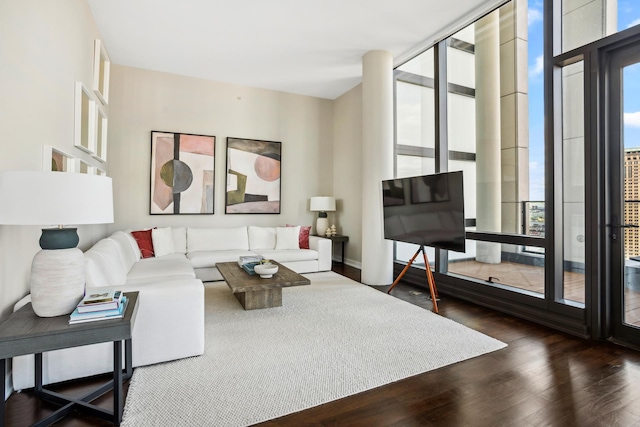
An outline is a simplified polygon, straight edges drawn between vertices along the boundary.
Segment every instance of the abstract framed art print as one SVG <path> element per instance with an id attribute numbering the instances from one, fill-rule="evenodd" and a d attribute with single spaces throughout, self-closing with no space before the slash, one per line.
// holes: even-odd
<path id="1" fill-rule="evenodd" d="M 225 210 L 226 214 L 279 214 L 281 201 L 281 143 L 279 142 L 233 138 L 229 137 L 227 141 L 226 199 Z"/>
<path id="2" fill-rule="evenodd" d="M 214 214 L 214 168 L 215 136 L 151 131 L 151 189 L 150 214 Z"/>

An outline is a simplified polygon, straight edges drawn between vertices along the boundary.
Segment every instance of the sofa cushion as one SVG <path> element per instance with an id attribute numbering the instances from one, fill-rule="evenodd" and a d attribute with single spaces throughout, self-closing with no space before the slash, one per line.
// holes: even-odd
<path id="1" fill-rule="evenodd" d="M 300 226 L 295 226 L 293 227 L 278 227 L 276 230 L 276 242 L 275 249 L 280 250 L 300 249 L 299 242 Z"/>
<path id="2" fill-rule="evenodd" d="M 146 258 L 153 257 L 154 255 L 153 243 L 151 233 L 151 229 L 146 230 L 132 231 L 131 233 L 138 245 L 142 258 Z"/>
<path id="3" fill-rule="evenodd" d="M 172 227 L 171 229 L 172 231 L 174 244 L 175 252 L 179 253 L 186 254 L 187 250 L 187 242 L 186 227 Z"/>
<path id="4" fill-rule="evenodd" d="M 157 257 L 142 259 L 134 265 L 127 277 L 126 282 L 127 285 L 148 282 L 153 283 L 161 281 L 183 277 L 187 279 L 196 278 L 191 264 L 184 254 L 170 254 L 161 257 Z"/>
<path id="5" fill-rule="evenodd" d="M 119 251 L 120 257 L 123 263 L 125 270 L 129 271 L 134 264 L 140 259 L 140 254 L 136 242 L 130 234 L 118 231 L 109 236 L 109 238 L 115 241 Z"/>
<path id="6" fill-rule="evenodd" d="M 188 252 L 227 250 L 249 250 L 249 244 L 247 228 L 246 226 L 231 228 L 187 228 L 187 244 Z"/>
<path id="7" fill-rule="evenodd" d="M 85 282 L 88 287 L 119 286 L 126 283 L 127 275 L 128 271 L 126 271 L 116 241 L 112 239 L 106 238 L 99 241 L 90 249 L 84 254 L 85 262 Z"/>
<path id="8" fill-rule="evenodd" d="M 307 249 L 291 250 L 276 250 L 264 250 L 257 252 L 261 255 L 266 259 L 271 259 L 277 261 L 281 263 L 286 262 L 299 261 L 314 260 L 318 260 L 318 252 L 314 250 Z"/>
<path id="9" fill-rule="evenodd" d="M 257 250 L 266 249 L 274 249 L 276 245 L 276 227 L 267 227 L 249 226 L 248 230 L 249 240 L 249 249 L 253 251 Z"/>
<path id="10" fill-rule="evenodd" d="M 170 227 L 166 227 L 164 228 L 156 228 L 152 229 L 152 238 L 154 254 L 157 257 L 161 257 L 168 254 L 172 254 L 176 252 L 173 238 L 173 234 Z"/>
<path id="11" fill-rule="evenodd" d="M 247 256 L 256 255 L 255 252 L 244 250 L 221 250 L 219 251 L 205 251 L 189 252 L 187 255 L 193 268 L 213 267 L 217 262 L 237 262 L 240 256 Z"/>

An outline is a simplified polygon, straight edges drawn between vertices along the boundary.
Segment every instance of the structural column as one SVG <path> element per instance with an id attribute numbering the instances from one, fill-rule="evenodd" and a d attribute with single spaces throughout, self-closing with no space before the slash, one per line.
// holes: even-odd
<path id="1" fill-rule="evenodd" d="M 381 181 L 393 178 L 393 65 L 391 53 L 384 51 L 370 51 L 363 56 L 362 111 L 363 134 L 362 155 L 362 266 L 361 281 L 369 285 L 387 285 L 393 282 L 393 257 L 392 242 L 384 240 Z"/>
<path id="2" fill-rule="evenodd" d="M 477 179 L 476 188 L 477 200 L 476 227 L 479 232 L 501 232 L 501 147 L 500 94 L 500 51 L 499 28 L 499 13 L 494 11 L 477 22 L 475 26 L 475 53 L 476 121 L 476 175 Z M 485 263 L 501 263 L 501 244 L 486 242 L 476 242 L 476 260 Z"/>

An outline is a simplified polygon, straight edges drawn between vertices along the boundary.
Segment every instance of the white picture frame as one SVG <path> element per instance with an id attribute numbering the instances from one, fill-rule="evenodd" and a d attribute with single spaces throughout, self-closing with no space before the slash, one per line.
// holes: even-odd
<path id="1" fill-rule="evenodd" d="M 69 154 L 50 145 L 43 145 L 42 167 L 43 171 L 51 171 L 68 172 L 72 173 L 75 172 L 76 164 L 76 159 Z"/>
<path id="2" fill-rule="evenodd" d="M 102 162 L 107 162 L 107 141 L 108 119 L 104 110 L 101 105 L 96 105 L 96 137 L 93 157 Z"/>
<path id="3" fill-rule="evenodd" d="M 94 43 L 94 65 L 93 69 L 94 73 L 93 80 L 93 88 L 97 97 L 104 106 L 108 104 L 109 89 L 110 67 L 111 61 L 104 45 L 99 39 L 96 39 Z"/>
<path id="4" fill-rule="evenodd" d="M 95 153 L 95 141 L 96 103 L 92 96 L 90 91 L 80 82 L 75 82 L 75 121 L 74 146 L 90 154 Z"/>
<path id="5" fill-rule="evenodd" d="M 76 173 L 89 174 L 94 174 L 94 173 L 93 169 L 96 168 L 90 165 L 90 164 L 83 160 L 78 158 L 77 160 L 76 158 L 75 171 Z"/>

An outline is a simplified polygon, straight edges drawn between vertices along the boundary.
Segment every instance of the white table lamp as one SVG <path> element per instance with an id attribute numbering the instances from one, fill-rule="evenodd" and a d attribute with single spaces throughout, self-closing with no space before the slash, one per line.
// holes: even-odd
<path id="1" fill-rule="evenodd" d="M 336 210 L 336 203 L 334 197 L 322 196 L 317 196 L 315 197 L 311 197 L 310 202 L 310 211 L 315 211 L 319 212 L 318 217 L 316 224 L 316 234 L 320 236 L 324 236 L 329 224 L 327 212 Z"/>
<path id="2" fill-rule="evenodd" d="M 11 225 L 53 225 L 57 227 L 43 229 L 40 241 L 41 250 L 33 258 L 31 273 L 31 296 L 33 309 L 39 317 L 52 317 L 71 313 L 84 294 L 85 277 L 84 272 L 84 257 L 82 251 L 76 247 L 79 240 L 76 228 L 66 228 L 62 225 L 74 224 L 101 224 L 113 222 L 113 199 L 111 178 L 100 176 L 75 173 L 30 171 L 0 171 L 0 224 Z"/>

